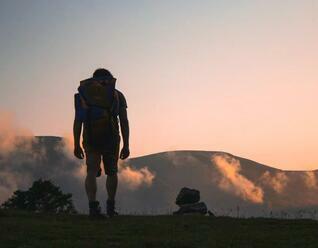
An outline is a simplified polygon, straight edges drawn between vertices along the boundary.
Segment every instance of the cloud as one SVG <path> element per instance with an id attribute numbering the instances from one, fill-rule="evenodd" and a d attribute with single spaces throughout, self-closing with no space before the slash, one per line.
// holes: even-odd
<path id="1" fill-rule="evenodd" d="M 28 151 L 31 145 L 33 136 L 31 132 L 31 131 L 22 128 L 17 125 L 13 114 L 10 113 L 5 111 L 0 111 L 0 156 L 3 157 L 7 156 L 9 154 L 18 148 L 20 149 L 22 148 L 27 151 Z"/>
<path id="2" fill-rule="evenodd" d="M 261 176 L 260 181 L 265 185 L 267 185 L 271 187 L 274 191 L 278 193 L 282 193 L 286 187 L 289 180 L 285 173 L 283 172 L 278 172 L 273 175 L 268 171 L 267 171 Z"/>
<path id="3" fill-rule="evenodd" d="M 265 204 L 261 206 L 255 203 L 262 203 L 272 198 L 270 194 L 264 199 L 266 187 L 261 188 L 257 182 L 262 174 L 261 185 L 270 185 L 277 191 L 286 193 L 281 197 L 277 197 L 273 205 L 289 206 L 292 198 L 295 206 L 312 205 L 317 205 L 317 185 L 315 172 L 299 172 L 301 182 L 304 190 L 296 195 L 292 192 L 294 188 L 291 174 L 272 173 L 257 174 L 257 178 L 253 176 L 254 184 L 251 178 L 246 178 L 243 170 L 239 161 L 232 156 L 221 154 L 211 157 L 211 153 L 182 151 L 159 154 L 132 159 L 120 163 L 118 176 L 120 181 L 116 200 L 119 209 L 127 209 L 127 213 L 149 211 L 155 210 L 159 213 L 166 213 L 174 207 L 174 201 L 178 190 L 184 186 L 190 186 L 199 189 L 202 193 L 202 199 L 212 206 L 233 206 L 237 201 L 236 196 L 246 200 L 246 204 L 256 208 L 265 207 Z M 73 154 L 73 139 L 71 134 L 67 135 L 62 139 L 58 137 L 34 137 L 30 131 L 20 128 L 10 113 L 0 113 L 0 204 L 9 198 L 16 189 L 24 190 L 31 186 L 32 182 L 40 178 L 45 179 L 50 179 L 66 193 L 72 193 L 75 206 L 80 211 L 87 211 L 88 204 L 85 192 L 84 181 L 86 173 L 85 160 L 77 160 Z M 105 175 L 98 178 L 98 187 L 97 198 L 101 203 L 104 209 L 107 197 L 105 187 Z M 211 160 L 215 169 L 212 174 L 216 184 L 212 184 L 211 177 Z M 291 189 L 284 191 L 287 181 Z M 212 189 L 210 185 L 218 185 Z M 224 195 L 224 191 L 232 193 Z"/>
<path id="4" fill-rule="evenodd" d="M 312 171 L 306 171 L 308 172 L 304 172 L 304 177 L 305 185 L 310 189 L 316 189 L 318 188 L 317 179 L 315 173 Z"/>
<path id="5" fill-rule="evenodd" d="M 62 186 L 67 186 L 66 189 L 73 189 L 78 185 L 78 179 L 73 176 L 74 172 L 78 167 L 78 162 L 72 161 L 66 155 L 66 153 L 61 153 L 60 150 L 66 150 L 61 138 L 55 137 L 37 137 L 33 136 L 31 131 L 20 127 L 17 122 L 12 113 L 1 111 L 0 114 L 0 204 L 9 198 L 15 190 L 28 188 L 34 180 L 41 178 L 46 179 L 50 179 Z"/>
<path id="6" fill-rule="evenodd" d="M 140 187 L 144 186 L 147 187 L 151 186 L 152 183 L 155 177 L 155 174 L 148 169 L 148 167 L 143 167 L 139 169 L 133 168 L 126 164 L 127 165 L 123 164 L 119 166 L 119 181 L 120 179 L 122 185 L 131 190 L 135 190 Z"/>
<path id="7" fill-rule="evenodd" d="M 10 150 L 10 152 L 0 159 L 0 203 L 8 199 L 8 198 L 16 189 L 25 189 L 31 185 L 33 181 L 40 178 L 45 179 L 51 179 L 65 190 L 71 190 L 71 192 L 79 186 L 79 180 L 74 175 L 79 166 L 75 161 L 69 160 L 67 156 L 54 148 L 57 146 L 61 146 L 61 138 L 50 137 L 42 138 L 34 137 L 29 139 L 28 145 L 16 146 L 14 150 Z"/>
<path id="8" fill-rule="evenodd" d="M 37 163 L 40 164 L 40 161 L 44 161 L 47 156 L 45 147 L 41 146 L 38 139 L 33 136 L 31 131 L 20 127 L 17 123 L 15 116 L 11 113 L 6 111 L 0 111 L 0 203 L 5 200 L 17 189 L 25 187 L 32 182 L 31 179 L 31 174 L 21 172 L 35 169 Z"/>
<path id="9" fill-rule="evenodd" d="M 216 167 L 220 173 L 222 177 L 218 185 L 221 189 L 234 194 L 240 197 L 245 200 L 255 203 L 259 204 L 263 203 L 263 197 L 264 193 L 262 189 L 254 184 L 254 183 L 239 173 L 241 169 L 240 163 L 238 160 L 225 154 L 217 154 L 212 156 L 211 161 Z"/>
<path id="10" fill-rule="evenodd" d="M 7 112 L 0 112 L 0 204 L 7 200 L 11 196 L 13 192 L 19 189 L 24 190 L 31 186 L 32 182 L 41 178 L 51 180 L 65 192 L 73 194 L 73 198 L 76 208 L 82 211 L 87 209 L 87 200 L 85 194 L 84 180 L 86 173 L 86 169 L 85 160 L 79 160 L 74 157 L 73 152 L 73 138 L 71 134 L 64 135 L 66 138 L 52 137 L 34 137 L 31 131 L 20 128 L 13 115 Z M 150 171 L 148 167 L 135 168 L 128 164 L 119 166 L 119 175 L 121 182 L 121 194 L 128 195 L 133 189 L 134 195 L 138 195 L 137 190 L 142 190 L 142 188 L 151 186 L 155 177 L 154 173 Z M 98 179 L 99 190 L 98 193 L 98 198 L 106 198 L 105 186 L 105 177 L 103 176 Z"/>

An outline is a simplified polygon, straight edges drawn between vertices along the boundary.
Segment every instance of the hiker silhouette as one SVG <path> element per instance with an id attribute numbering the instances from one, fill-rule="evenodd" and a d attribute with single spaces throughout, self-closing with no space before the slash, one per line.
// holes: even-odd
<path id="1" fill-rule="evenodd" d="M 74 97 L 75 107 L 75 116 L 73 128 L 74 144 L 74 155 L 81 160 L 85 156 L 87 168 L 87 173 L 85 181 L 85 187 L 89 203 L 89 215 L 92 217 L 102 217 L 100 205 L 96 198 L 97 187 L 96 178 L 101 175 L 101 161 L 103 161 L 104 169 L 106 176 L 106 187 L 108 198 L 106 202 L 107 206 L 107 216 L 119 215 L 115 210 L 115 199 L 118 182 L 117 171 L 118 173 L 118 157 L 125 160 L 129 155 L 129 124 L 127 114 L 127 103 L 123 93 L 116 89 L 116 80 L 110 72 L 103 68 L 99 68 L 93 73 L 93 77 L 81 81 L 78 90 Z M 123 141 L 123 146 L 119 155 L 120 142 L 119 123 Z M 83 126 L 83 139 L 81 147 L 80 140 L 82 131 Z"/>

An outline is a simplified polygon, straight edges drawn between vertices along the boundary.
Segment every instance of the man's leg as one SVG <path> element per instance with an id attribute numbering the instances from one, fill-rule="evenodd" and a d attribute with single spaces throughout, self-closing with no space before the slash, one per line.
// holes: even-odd
<path id="1" fill-rule="evenodd" d="M 89 201 L 96 201 L 97 184 L 96 181 L 96 174 L 97 170 L 94 174 L 92 171 L 87 171 L 87 175 L 85 181 L 85 187 L 87 196 Z"/>
<path id="2" fill-rule="evenodd" d="M 118 158 L 112 154 L 104 154 L 103 157 L 104 169 L 106 176 L 107 174 L 106 184 L 106 188 L 108 196 L 107 203 L 107 214 L 110 216 L 118 215 L 118 214 L 115 210 L 115 199 L 117 190 L 118 182 L 118 178 L 117 173 L 118 169 L 117 168 L 117 164 Z"/>
<path id="3" fill-rule="evenodd" d="M 99 153 L 95 152 L 87 152 L 86 154 L 87 174 L 85 181 L 85 187 L 87 195 L 89 202 L 89 212 L 90 216 L 95 217 L 100 217 L 101 215 L 101 211 L 98 200 L 97 202 L 96 200 L 97 186 L 96 179 L 96 175 L 100 166 L 101 159 L 101 155 Z"/>
<path id="4" fill-rule="evenodd" d="M 87 152 L 86 155 L 87 173 L 85 181 L 85 187 L 87 196 L 89 201 L 96 201 L 97 184 L 96 181 L 96 175 L 100 166 L 101 158 L 100 154 L 99 154 L 95 152 Z"/>
<path id="5" fill-rule="evenodd" d="M 112 175 L 108 175 L 106 181 L 106 188 L 108 195 L 108 200 L 113 201 L 115 200 L 116 192 L 117 191 L 118 179 L 117 173 L 116 173 Z"/>

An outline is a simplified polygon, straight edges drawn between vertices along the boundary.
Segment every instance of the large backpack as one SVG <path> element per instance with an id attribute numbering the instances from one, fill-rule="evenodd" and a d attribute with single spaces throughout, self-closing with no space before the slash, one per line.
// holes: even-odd
<path id="1" fill-rule="evenodd" d="M 81 81 L 78 90 L 80 97 L 82 107 L 86 110 L 86 117 L 84 121 L 84 125 L 86 129 L 87 133 L 87 143 L 91 146 L 97 148 L 102 148 L 110 144 L 114 144 L 115 140 L 115 126 L 114 122 L 113 109 L 115 105 L 116 99 L 118 102 L 118 95 L 115 89 L 115 80 L 89 78 L 85 80 Z"/>

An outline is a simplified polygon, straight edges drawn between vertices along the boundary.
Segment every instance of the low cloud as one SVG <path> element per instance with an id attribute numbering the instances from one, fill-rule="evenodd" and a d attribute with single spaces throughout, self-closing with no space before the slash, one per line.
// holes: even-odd
<path id="1" fill-rule="evenodd" d="M 157 211 L 161 213 L 167 213 L 167 208 L 174 208 L 173 202 L 178 190 L 184 186 L 190 186 L 199 189 L 202 193 L 202 198 L 213 207 L 218 205 L 231 206 L 237 202 L 237 197 L 246 200 L 246 204 L 255 207 L 266 207 L 266 203 L 262 206 L 256 205 L 272 200 L 271 187 L 277 192 L 284 192 L 284 195 L 274 198 L 273 206 L 290 206 L 292 198 L 295 206 L 317 206 L 317 194 L 318 184 L 315 172 L 297 172 L 297 176 L 289 173 L 271 172 L 263 173 L 262 169 L 257 176 L 245 177 L 245 172 L 250 175 L 249 171 L 244 171 L 238 159 L 232 156 L 219 153 L 211 157 L 212 153 L 183 151 L 159 154 L 152 157 L 144 157 L 132 159 L 125 162 L 120 162 L 118 175 L 120 179 L 117 200 L 118 208 L 127 208 L 127 213 L 138 211 Z M 73 139 L 71 134 L 65 135 L 63 139 L 56 137 L 34 137 L 31 132 L 19 127 L 11 114 L 0 112 L 0 204 L 9 198 L 16 189 L 24 190 L 31 186 L 32 182 L 40 178 L 51 180 L 65 192 L 73 194 L 74 204 L 79 211 L 86 211 L 88 207 L 84 184 L 86 172 L 85 160 L 77 160 L 73 154 Z M 105 175 L 98 178 L 98 187 L 97 198 L 100 202 L 104 209 L 107 197 L 105 187 Z M 294 194 L 293 190 L 301 183 L 303 191 Z M 211 160 L 213 167 L 213 178 L 217 184 L 211 182 L 210 168 Z M 225 202 L 216 202 L 215 198 L 220 199 Z M 212 189 L 210 185 L 218 185 Z M 230 192 L 225 196 L 224 192 Z"/>
<path id="2" fill-rule="evenodd" d="M 54 137 L 34 137 L 31 131 L 20 128 L 13 115 L 6 112 L 0 112 L 0 204 L 7 200 L 11 196 L 13 192 L 19 189 L 24 190 L 31 186 L 32 182 L 41 178 L 52 180 L 55 184 L 59 185 L 64 192 L 72 193 L 75 205 L 81 211 L 87 208 L 87 200 L 85 196 L 84 181 L 86 174 L 86 169 L 85 160 L 80 160 L 74 157 L 73 152 L 73 138 L 71 134 L 64 135 L 64 138 Z M 146 167 L 136 168 L 127 163 L 119 166 L 119 175 L 122 187 L 122 194 L 129 194 L 133 189 L 134 194 L 138 194 L 137 190 L 151 186 L 156 175 Z M 105 197 L 106 192 L 104 191 L 105 180 L 104 176 L 98 179 L 99 188 L 98 197 Z"/>
<path id="3" fill-rule="evenodd" d="M 65 133 L 67 134 L 64 134 L 62 139 L 61 141 L 61 145 L 59 146 L 57 146 L 54 148 L 58 151 L 56 152 L 61 152 L 65 154 L 70 160 L 73 160 L 78 161 L 78 160 L 74 155 L 74 142 L 73 135 L 69 133 Z"/>
<path id="4" fill-rule="evenodd" d="M 272 174 L 268 171 L 267 171 L 261 176 L 260 181 L 265 185 L 267 185 L 271 187 L 274 191 L 278 193 L 282 193 L 285 189 L 288 183 L 289 179 L 284 172 L 278 172 L 274 174 Z"/>
<path id="5" fill-rule="evenodd" d="M 318 188 L 317 179 L 315 173 L 312 171 L 306 171 L 308 172 L 304 172 L 304 177 L 305 185 L 310 189 L 316 189 Z"/>
<path id="6" fill-rule="evenodd" d="M 36 160 L 40 160 L 47 155 L 44 147 L 37 146 L 38 142 L 29 130 L 22 128 L 18 125 L 14 116 L 12 113 L 4 111 L 0 111 L 0 203 L 8 198 L 16 190 L 29 184 L 31 180 L 29 173 L 20 173 L 20 171 L 24 171 L 23 166 L 30 168 L 30 163 L 32 163 Z"/>
<path id="7" fill-rule="evenodd" d="M 78 185 L 78 180 L 73 177 L 74 172 L 78 167 L 78 162 L 72 161 L 66 156 L 66 152 L 59 152 L 66 150 L 65 145 L 59 137 L 35 137 L 30 130 L 21 127 L 17 122 L 12 113 L 0 111 L 0 204 L 9 198 L 13 192 L 19 189 L 25 189 L 29 187 L 33 181 L 41 178 L 46 179 L 50 179 L 62 186 L 68 186 L 65 188 L 72 189 Z"/>
<path id="8" fill-rule="evenodd" d="M 22 128 L 18 126 L 16 121 L 14 115 L 8 112 L 2 111 L 0 111 L 0 157 L 4 157 L 8 155 L 12 152 L 19 148 L 20 149 L 22 148 L 27 151 L 29 150 L 32 144 L 33 138 L 31 131 Z"/>
<path id="9" fill-rule="evenodd" d="M 222 176 L 218 184 L 220 188 L 226 191 L 234 194 L 238 196 L 247 201 L 259 204 L 263 203 L 263 199 L 264 193 L 262 189 L 254 184 L 254 183 L 239 173 L 241 169 L 240 163 L 238 160 L 225 154 L 217 154 L 212 156 L 211 160 L 218 170 Z"/>
<path id="10" fill-rule="evenodd" d="M 125 187 L 131 190 L 135 190 L 140 187 L 150 187 L 155 177 L 155 174 L 148 169 L 148 167 L 143 167 L 139 169 L 137 169 L 133 168 L 126 164 L 121 164 L 119 168 L 119 179 L 124 187 Z"/>

